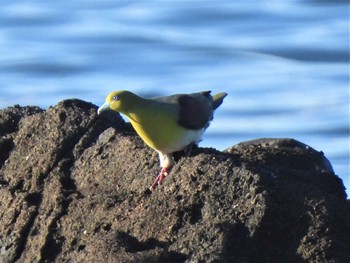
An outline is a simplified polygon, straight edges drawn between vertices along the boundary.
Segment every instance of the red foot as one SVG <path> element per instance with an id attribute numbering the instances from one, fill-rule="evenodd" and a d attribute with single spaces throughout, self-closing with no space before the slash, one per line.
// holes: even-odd
<path id="1" fill-rule="evenodd" d="M 162 168 L 159 174 L 156 178 L 153 183 L 150 187 L 150 190 L 154 190 L 157 186 L 158 185 L 162 183 L 162 182 L 168 174 L 169 174 L 170 170 L 169 168 Z"/>

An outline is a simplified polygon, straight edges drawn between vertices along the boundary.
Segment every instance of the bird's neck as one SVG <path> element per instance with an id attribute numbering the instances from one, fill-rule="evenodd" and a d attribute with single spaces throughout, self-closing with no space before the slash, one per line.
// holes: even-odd
<path id="1" fill-rule="evenodd" d="M 155 111 L 153 103 L 151 103 L 145 99 L 141 99 L 135 106 L 130 108 L 128 112 L 124 113 L 130 121 L 135 130 L 139 135 L 143 139 L 147 145 L 156 150 L 157 146 L 154 142 L 154 134 L 158 134 L 155 130 L 157 121 L 154 120 L 157 119 L 155 115 L 156 111 Z"/>
<path id="2" fill-rule="evenodd" d="M 140 98 L 142 97 L 136 97 L 132 104 L 128 105 L 128 108 L 123 112 L 122 113 L 126 115 L 130 120 L 132 122 L 140 124 L 145 121 L 147 121 L 152 118 L 152 113 L 154 113 L 155 112 L 151 110 L 152 106 L 152 102 L 151 104 L 148 99 Z"/>

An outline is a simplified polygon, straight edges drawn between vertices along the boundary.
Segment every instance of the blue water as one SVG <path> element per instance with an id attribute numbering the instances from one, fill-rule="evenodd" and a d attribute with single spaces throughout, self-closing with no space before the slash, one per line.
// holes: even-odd
<path id="1" fill-rule="evenodd" d="M 127 89 L 146 96 L 154 96 L 205 90 L 216 92 L 227 91 L 229 95 L 219 110 L 201 145 L 214 147 L 222 150 L 239 142 L 261 137 L 291 137 L 308 144 L 318 150 L 322 150 L 332 163 L 335 171 L 350 190 L 349 138 L 349 1 L 299 1 L 295 0 L 277 1 L 213 1 L 110 1 L 2 1 L 0 12 L 0 108 L 15 105 L 36 105 L 46 108 L 63 99 L 75 97 L 100 105 L 109 91 L 120 89 Z"/>

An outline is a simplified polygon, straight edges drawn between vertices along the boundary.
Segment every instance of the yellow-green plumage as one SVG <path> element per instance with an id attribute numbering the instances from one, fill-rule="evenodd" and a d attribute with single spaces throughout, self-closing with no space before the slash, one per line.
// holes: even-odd
<path id="1" fill-rule="evenodd" d="M 141 99 L 142 100 L 135 100 L 127 111 L 120 110 L 130 121 L 132 125 L 141 138 L 144 140 L 147 145 L 156 150 L 164 152 L 171 152 L 171 148 L 173 148 L 173 144 L 186 133 L 186 129 L 178 125 L 176 119 L 177 112 L 175 108 L 165 103 Z"/>
<path id="2" fill-rule="evenodd" d="M 129 119 L 132 125 L 141 138 L 144 140 L 147 145 L 156 150 L 166 153 L 177 151 L 182 149 L 187 146 L 181 143 L 181 138 L 184 137 L 187 131 L 186 129 L 178 125 L 175 118 L 168 118 L 171 111 L 168 112 L 157 110 L 152 111 L 153 113 L 148 112 L 142 109 L 137 112 L 129 114 L 125 114 Z M 147 108 L 149 109 L 153 107 Z"/>

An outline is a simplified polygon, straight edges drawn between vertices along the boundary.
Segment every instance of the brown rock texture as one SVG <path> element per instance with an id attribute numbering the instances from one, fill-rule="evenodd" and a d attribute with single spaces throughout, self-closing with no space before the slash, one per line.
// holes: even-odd
<path id="1" fill-rule="evenodd" d="M 123 121 L 117 113 L 111 112 L 98 116 L 95 105 L 79 100 L 65 100 L 45 111 L 35 107 L 11 107 L 0 111 L 0 262 L 248 262 L 350 262 L 350 208 L 342 181 L 334 173 L 331 165 L 323 154 L 302 143 L 292 139 L 259 139 L 238 144 L 223 152 L 206 148 L 195 149 L 190 156 L 177 153 L 175 165 L 163 184 L 151 193 L 146 190 L 159 170 L 158 158 Z"/>

